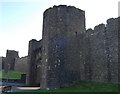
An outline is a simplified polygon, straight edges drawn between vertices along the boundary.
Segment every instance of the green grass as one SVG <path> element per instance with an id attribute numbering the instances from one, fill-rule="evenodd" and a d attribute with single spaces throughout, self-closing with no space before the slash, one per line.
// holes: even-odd
<path id="1" fill-rule="evenodd" d="M 120 87 L 120 84 L 106 83 L 97 82 L 89 81 L 81 81 L 77 82 L 75 85 L 68 87 L 62 88 L 54 90 L 48 90 L 50 91 L 46 90 L 39 90 L 39 92 L 118 92 L 119 89 L 117 88 Z"/>
<path id="2" fill-rule="evenodd" d="M 15 71 L 10 71 L 7 73 L 6 74 L 4 70 L 3 70 L 1 71 L 0 72 L 0 78 L 11 79 L 20 79 L 21 78 L 21 74 L 23 73 Z"/>

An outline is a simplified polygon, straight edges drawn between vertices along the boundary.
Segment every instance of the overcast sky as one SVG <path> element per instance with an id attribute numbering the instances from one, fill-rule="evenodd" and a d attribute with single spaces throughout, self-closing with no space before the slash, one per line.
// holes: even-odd
<path id="1" fill-rule="evenodd" d="M 106 20 L 110 18 L 114 18 L 118 17 L 118 4 L 119 0 L 30 0 L 0 0 L 0 56 L 6 56 L 6 49 L 19 51 L 19 55 L 20 57 L 25 56 L 28 54 L 28 46 L 29 40 L 34 39 L 40 40 L 42 37 L 42 29 L 43 17 L 43 13 L 46 9 L 55 5 L 65 4 L 66 5 L 71 5 L 76 7 L 85 11 L 86 19 L 86 29 L 91 28 L 93 29 L 95 25 L 101 24 L 102 23 L 106 24 Z"/>

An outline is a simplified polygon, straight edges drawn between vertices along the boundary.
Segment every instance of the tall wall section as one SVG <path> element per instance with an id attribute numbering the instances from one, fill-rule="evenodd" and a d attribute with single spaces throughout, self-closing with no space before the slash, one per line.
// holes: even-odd
<path id="1" fill-rule="evenodd" d="M 107 22 L 106 26 L 103 24 L 101 24 L 95 27 L 93 31 L 92 29 L 87 30 L 86 35 L 86 42 L 88 46 L 88 48 L 86 45 L 87 54 L 86 52 L 86 56 L 85 73 L 86 79 L 91 80 L 103 82 L 118 82 L 119 75 L 118 72 L 119 67 L 118 66 L 118 26 L 120 26 L 120 24 L 118 24 L 118 18 L 110 18 L 112 19 L 108 19 Z"/>
<path id="2" fill-rule="evenodd" d="M 112 18 L 107 20 L 106 31 L 106 47 L 107 57 L 108 71 L 108 81 L 111 82 L 118 82 L 118 68 L 119 70 L 118 63 L 118 28 L 120 25 L 119 23 L 118 25 L 118 18 Z"/>
<path id="3" fill-rule="evenodd" d="M 118 18 L 118 82 L 120 82 L 120 15 Z"/>
<path id="4" fill-rule="evenodd" d="M 118 82 L 120 82 L 120 15 L 118 18 Z"/>
<path id="5" fill-rule="evenodd" d="M 85 12 L 81 10 L 71 6 L 67 6 L 61 5 L 59 6 L 55 6 L 52 8 L 47 9 L 44 13 L 43 30 L 43 34 L 42 61 L 42 74 L 41 85 L 40 87 L 44 89 L 47 88 L 57 88 L 70 85 L 71 84 L 75 82 L 73 81 L 85 79 L 84 78 L 84 49 L 84 43 L 85 25 Z"/>
<path id="6" fill-rule="evenodd" d="M 88 64 L 86 65 L 90 67 L 90 76 L 91 80 L 98 81 L 107 81 L 107 60 L 105 46 L 105 25 L 103 24 L 101 24 L 97 26 L 93 29 L 95 30 L 88 29 L 90 30 L 87 30 L 88 38 L 89 38 L 89 42 L 88 46 L 89 45 L 87 49 L 91 50 L 88 52 L 90 57 L 89 56 L 90 60 L 87 62 L 91 64 L 89 66 Z"/>
<path id="7" fill-rule="evenodd" d="M 28 56 L 28 62 L 27 60 L 28 64 L 28 70 L 26 82 L 27 84 L 32 86 L 39 85 L 40 84 L 41 74 L 41 60 L 42 46 L 42 40 L 38 41 L 34 39 L 33 39 L 29 41 L 29 45 Z"/>

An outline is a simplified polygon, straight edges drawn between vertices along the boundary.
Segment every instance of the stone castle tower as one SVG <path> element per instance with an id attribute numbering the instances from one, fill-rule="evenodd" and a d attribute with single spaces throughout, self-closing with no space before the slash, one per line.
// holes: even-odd
<path id="1" fill-rule="evenodd" d="M 43 89 L 48 89 L 46 88 L 53 89 L 68 86 L 75 83 L 75 81 L 80 80 L 90 80 L 104 82 L 111 82 L 116 83 L 120 82 L 120 80 L 119 69 L 120 65 L 118 61 L 118 48 L 119 44 L 118 39 L 118 32 L 120 25 L 118 22 L 120 19 L 120 17 L 113 19 L 115 18 L 108 19 L 106 25 L 104 24 L 97 25 L 93 30 L 91 29 L 86 30 L 85 25 L 85 13 L 84 11 L 79 9 L 72 6 L 61 5 L 59 6 L 55 6 L 52 8 L 47 9 L 44 13 L 43 18 L 43 31 L 42 40 L 38 41 L 33 39 L 29 43 L 28 60 L 29 68 L 27 76 L 27 83 L 30 85 L 39 85 L 40 83 L 40 88 Z"/>
<path id="2" fill-rule="evenodd" d="M 71 6 L 68 6 L 62 5 L 60 6 L 55 6 L 52 8 L 47 9 L 44 13 L 43 28 L 43 35 L 42 53 L 42 71 L 41 88 L 47 88 L 45 87 L 52 88 L 57 88 L 68 85 L 79 79 L 82 79 L 83 75 L 83 68 L 84 58 L 83 51 L 84 47 L 83 38 L 86 29 L 85 28 L 85 13 L 84 11 Z"/>
<path id="3" fill-rule="evenodd" d="M 15 61 L 19 56 L 17 51 L 11 50 L 7 50 L 6 55 L 6 57 L 4 65 L 5 67 L 4 68 L 7 73 L 9 70 L 14 70 Z"/>

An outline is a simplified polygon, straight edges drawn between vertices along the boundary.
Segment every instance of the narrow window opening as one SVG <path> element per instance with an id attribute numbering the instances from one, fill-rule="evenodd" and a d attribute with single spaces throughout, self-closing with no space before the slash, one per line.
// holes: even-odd
<path id="1" fill-rule="evenodd" d="M 75 32 L 76 37 L 77 36 L 77 32 Z"/>

